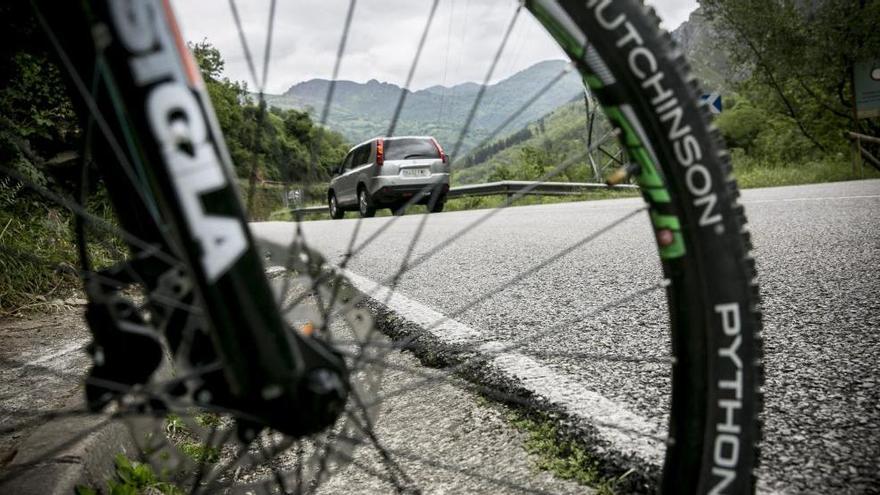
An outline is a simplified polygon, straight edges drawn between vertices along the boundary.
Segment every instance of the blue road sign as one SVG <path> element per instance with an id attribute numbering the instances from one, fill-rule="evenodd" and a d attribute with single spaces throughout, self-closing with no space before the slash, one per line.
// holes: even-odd
<path id="1" fill-rule="evenodd" d="M 722 98 L 719 93 L 709 93 L 701 95 L 701 101 L 709 106 L 710 112 L 713 114 L 719 114 L 723 111 Z"/>

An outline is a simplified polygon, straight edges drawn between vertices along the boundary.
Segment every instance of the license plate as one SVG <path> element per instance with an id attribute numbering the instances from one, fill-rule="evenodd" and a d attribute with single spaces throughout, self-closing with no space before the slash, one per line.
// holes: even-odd
<path id="1" fill-rule="evenodd" d="M 401 170 L 401 176 L 406 178 L 425 177 L 431 176 L 430 169 L 426 168 L 408 168 Z"/>

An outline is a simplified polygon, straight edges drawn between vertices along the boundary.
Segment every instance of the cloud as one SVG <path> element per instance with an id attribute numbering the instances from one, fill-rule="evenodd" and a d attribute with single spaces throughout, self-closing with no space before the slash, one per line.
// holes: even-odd
<path id="1" fill-rule="evenodd" d="M 483 81 L 518 4 L 515 0 L 441 0 L 429 29 L 428 37 L 410 87 L 416 89 L 441 84 L 448 86 L 467 81 Z M 372 79 L 403 85 L 406 80 L 432 4 L 431 0 L 362 0 L 357 3 L 338 78 L 363 82 Z M 281 93 L 297 82 L 314 78 L 331 78 L 349 1 L 343 0 L 299 0 L 295 2 L 277 2 L 277 7 L 266 91 L 270 93 Z M 257 87 L 250 73 L 229 5 L 216 0 L 173 0 L 185 38 L 195 41 L 206 39 L 219 48 L 226 62 L 226 75 L 232 79 L 247 81 L 250 87 Z M 492 82 L 502 79 L 542 60 L 564 58 L 563 52 L 530 14 L 524 11 L 517 20 L 507 46 L 497 66 Z M 270 0 L 238 0 L 237 6 L 257 73 L 261 73 Z M 679 25 L 696 6 L 696 0 L 654 0 L 667 28 Z"/>

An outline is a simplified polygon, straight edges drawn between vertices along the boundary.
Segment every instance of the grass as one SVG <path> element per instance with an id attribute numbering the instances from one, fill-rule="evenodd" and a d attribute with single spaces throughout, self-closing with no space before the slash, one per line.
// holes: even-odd
<path id="1" fill-rule="evenodd" d="M 174 445 L 185 455 L 196 462 L 216 463 L 220 458 L 221 451 L 218 447 L 209 446 L 193 440 L 196 436 L 190 429 L 182 417 L 170 412 L 165 419 L 165 433 L 170 443 Z M 202 412 L 194 416 L 195 422 L 204 427 L 211 428 L 220 427 L 222 421 L 219 415 L 214 413 Z"/>
<path id="2" fill-rule="evenodd" d="M 115 478 L 107 481 L 107 491 L 99 491 L 91 487 L 81 486 L 76 487 L 76 495 L 96 495 L 100 493 L 107 493 L 111 495 L 137 495 L 147 493 L 169 495 L 181 495 L 185 493 L 182 489 L 170 483 L 161 481 L 150 465 L 132 460 L 122 454 L 117 454 L 115 461 Z"/>
<path id="3" fill-rule="evenodd" d="M 78 274 L 79 260 L 75 243 L 73 216 L 68 212 L 48 205 L 41 201 L 23 198 L 23 200 L 3 207 L 0 211 L 0 317 L 43 310 L 51 306 L 51 299 L 62 299 L 82 288 Z M 87 228 L 88 248 L 90 259 L 95 269 L 105 268 L 121 258 L 126 251 L 121 240 L 105 232 Z M 109 209 L 100 209 L 94 213 L 108 221 L 113 221 Z"/>
<path id="4" fill-rule="evenodd" d="M 214 464 L 220 460 L 220 448 L 208 446 L 198 442 L 183 441 L 177 446 L 180 451 L 188 457 L 197 463 L 203 463 Z"/>
<path id="5" fill-rule="evenodd" d="M 524 196 L 513 201 L 510 206 L 523 206 L 543 204 L 550 204 L 613 199 L 639 196 L 639 192 L 635 190 L 598 190 L 588 193 L 570 196 Z M 504 196 L 498 195 L 494 196 L 470 197 L 450 199 L 446 204 L 444 211 L 458 211 L 478 209 L 487 209 L 496 208 L 504 205 L 507 200 Z"/>
<path id="6" fill-rule="evenodd" d="M 508 421 L 519 430 L 528 435 L 524 446 L 527 452 L 536 458 L 536 467 L 541 470 L 550 472 L 560 478 L 574 481 L 595 488 L 600 495 L 607 495 L 615 493 L 615 488 L 627 475 L 616 478 L 608 478 L 600 475 L 597 460 L 579 443 L 562 435 L 553 419 L 544 414 L 528 414 L 514 410 L 508 414 Z"/>
<path id="7" fill-rule="evenodd" d="M 76 262 L 74 246 L 69 221 L 60 210 L 31 207 L 0 211 L 0 294 L 0 315 L 17 313 L 24 309 L 39 307 L 51 297 L 62 297 L 76 287 L 78 279 L 72 272 Z"/>
<path id="8" fill-rule="evenodd" d="M 810 160 L 795 164 L 785 164 L 762 162 L 733 152 L 734 174 L 741 189 L 835 182 L 862 179 L 875 179 L 880 178 L 880 172 L 865 163 L 862 175 L 852 169 L 850 158 L 840 155 L 832 159 Z"/>

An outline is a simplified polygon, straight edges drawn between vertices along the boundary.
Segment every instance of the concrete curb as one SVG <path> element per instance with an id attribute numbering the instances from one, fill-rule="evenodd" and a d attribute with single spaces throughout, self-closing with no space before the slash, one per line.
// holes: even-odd
<path id="1" fill-rule="evenodd" d="M 0 476 L 0 492 L 21 495 L 69 495 L 75 493 L 76 486 L 85 486 L 96 489 L 105 489 L 107 480 L 115 474 L 114 457 L 120 453 L 132 456 L 138 451 L 125 424 L 119 420 L 107 422 L 107 416 L 98 414 L 53 420 L 38 428 L 18 446 L 18 452 Z"/>

